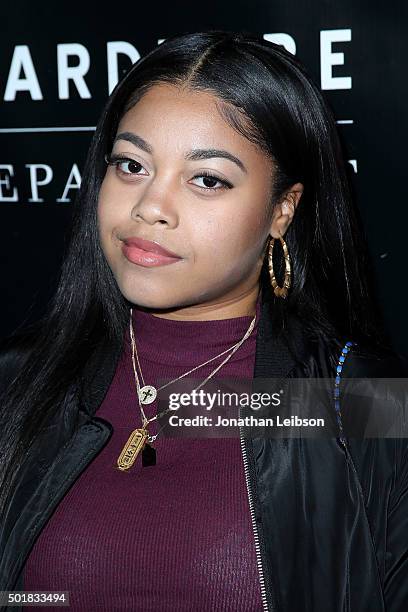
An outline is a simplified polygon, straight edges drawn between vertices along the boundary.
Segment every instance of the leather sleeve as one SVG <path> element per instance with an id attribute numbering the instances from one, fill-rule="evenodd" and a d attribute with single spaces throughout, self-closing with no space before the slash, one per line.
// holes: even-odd
<path id="1" fill-rule="evenodd" d="M 366 447 L 357 440 L 350 440 L 354 457 L 357 463 L 360 476 L 367 494 L 366 502 L 373 522 L 371 526 L 381 542 L 380 548 L 381 552 L 379 560 L 382 579 L 382 587 L 386 612 L 400 612 L 408 610 L 408 437 L 399 437 L 382 441 L 391 443 L 379 446 L 378 454 L 372 451 L 372 462 L 361 457 L 361 449 Z M 408 432 L 408 361 L 405 355 L 396 354 L 386 359 L 368 359 L 351 354 L 346 366 L 347 376 L 359 378 L 369 386 L 369 379 L 382 378 L 392 378 L 405 379 L 407 383 L 398 391 L 398 395 L 391 395 L 383 403 L 373 399 L 374 414 L 393 408 L 383 423 L 393 423 L 393 415 L 397 418 L 396 431 Z M 382 470 L 391 465 L 391 485 L 389 496 L 385 494 L 385 489 L 376 486 L 381 480 Z M 352 423 L 355 431 L 356 413 L 351 409 L 349 414 L 343 415 Z M 389 464 L 386 460 L 389 451 L 384 455 L 380 450 L 384 448 L 393 449 L 389 454 Z M 362 432 L 363 437 L 368 423 L 363 419 Z M 384 513 L 377 511 L 386 504 Z M 376 461 L 382 464 L 376 466 Z"/>
<path id="2" fill-rule="evenodd" d="M 402 438 L 399 445 L 400 455 L 396 472 L 395 484 L 391 495 L 387 517 L 387 524 L 384 593 L 387 612 L 400 612 L 408 609 L 408 439 Z"/>

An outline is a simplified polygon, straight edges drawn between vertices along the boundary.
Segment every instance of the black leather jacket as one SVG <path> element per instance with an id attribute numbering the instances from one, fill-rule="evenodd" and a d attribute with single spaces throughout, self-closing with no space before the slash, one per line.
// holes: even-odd
<path id="1" fill-rule="evenodd" d="M 243 438 L 241 442 L 257 555 L 264 610 L 291 612 L 402 612 L 408 609 L 408 449 L 407 438 L 379 439 L 349 439 L 344 445 L 339 438 L 315 439 L 270 439 L 265 438 Z M 102 340 L 83 372 L 82 381 L 73 384 L 66 394 L 58 418 L 50 424 L 28 453 L 0 531 L 0 590 L 21 590 L 25 561 L 34 543 L 56 506 L 72 484 L 107 442 L 112 433 L 112 426 L 105 420 L 94 416 L 111 383 L 122 348 Z M 284 342 L 272 338 L 269 302 L 263 304 L 256 342 L 255 378 L 304 377 L 335 377 L 336 360 L 321 343 L 306 341 L 299 321 L 292 319 L 292 337 L 299 357 L 295 357 Z M 356 346 L 347 356 L 343 368 L 343 377 L 408 377 L 408 369 L 404 360 L 390 358 L 378 360 L 362 355 Z M 10 349 L 0 354 L 0 379 L 7 380 L 18 366 L 19 351 Z"/>

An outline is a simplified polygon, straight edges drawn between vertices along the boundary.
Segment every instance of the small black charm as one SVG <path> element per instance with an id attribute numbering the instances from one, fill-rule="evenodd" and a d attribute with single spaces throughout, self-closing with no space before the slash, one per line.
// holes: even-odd
<path id="1" fill-rule="evenodd" d="M 156 465 L 156 451 L 150 444 L 146 443 L 145 444 L 142 450 L 142 466 L 144 467 Z"/>

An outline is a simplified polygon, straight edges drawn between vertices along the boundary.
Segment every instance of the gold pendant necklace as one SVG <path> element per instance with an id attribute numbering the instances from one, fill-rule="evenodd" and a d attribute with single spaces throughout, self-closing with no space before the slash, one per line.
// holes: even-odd
<path id="1" fill-rule="evenodd" d="M 227 363 L 232 356 L 249 336 L 252 332 L 256 319 L 256 313 L 253 318 L 246 332 L 241 340 L 231 347 L 212 358 L 186 372 L 182 375 L 161 386 L 158 390 L 154 385 L 146 385 L 143 376 L 138 357 L 137 352 L 132 323 L 132 309 L 130 309 L 130 336 L 132 343 L 132 360 L 136 384 L 138 401 L 143 421 L 143 426 L 132 431 L 117 460 L 117 465 L 120 470 L 125 471 L 132 467 L 140 452 L 142 452 L 142 466 L 156 465 L 156 451 L 151 444 L 156 438 L 158 434 L 150 436 L 148 430 L 148 423 L 157 419 L 171 410 L 170 407 L 149 419 L 148 420 L 143 410 L 142 405 L 151 404 L 156 400 L 158 391 L 183 378 L 189 374 L 229 352 L 229 354 L 210 374 L 195 390 L 197 390 L 206 384 L 209 379 L 213 377 L 220 368 Z M 144 387 L 140 387 L 135 361 L 135 355 L 139 366 Z"/>
<path id="2" fill-rule="evenodd" d="M 132 466 L 141 450 L 142 450 L 148 436 L 146 424 L 141 428 L 135 429 L 130 435 L 119 456 L 117 462 L 118 468 L 123 471 L 127 470 Z"/>

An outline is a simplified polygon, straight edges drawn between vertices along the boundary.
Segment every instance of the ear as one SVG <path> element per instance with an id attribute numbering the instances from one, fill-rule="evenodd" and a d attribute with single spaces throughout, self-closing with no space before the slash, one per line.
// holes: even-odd
<path id="1" fill-rule="evenodd" d="M 275 204 L 272 215 L 272 219 L 270 229 L 270 234 L 274 239 L 284 235 L 293 219 L 295 212 L 304 189 L 303 183 L 297 183 L 284 193 L 279 202 Z"/>

